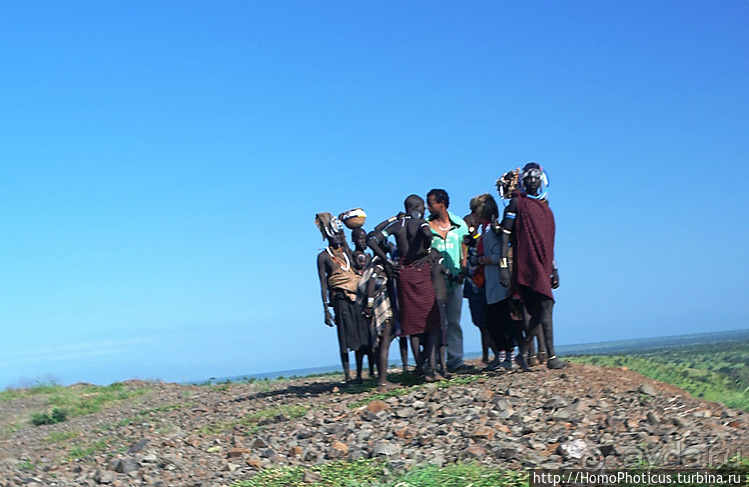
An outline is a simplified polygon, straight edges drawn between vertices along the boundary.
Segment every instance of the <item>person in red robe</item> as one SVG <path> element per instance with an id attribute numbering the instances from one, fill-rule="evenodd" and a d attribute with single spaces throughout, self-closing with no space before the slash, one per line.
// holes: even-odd
<path id="1" fill-rule="evenodd" d="M 530 370 L 525 357 L 530 346 L 536 327 L 541 326 L 548 356 L 547 367 L 551 369 L 560 369 L 568 364 L 555 356 L 552 316 L 554 301 L 552 290 L 559 287 L 559 277 L 554 258 L 555 220 L 546 198 L 548 182 L 545 172 L 536 162 L 530 162 L 524 167 L 520 175 L 521 188 L 515 191 L 504 213 L 500 228 L 502 239 L 502 249 L 500 267 L 500 281 L 502 285 L 508 285 L 513 298 L 523 301 L 524 326 L 526 337 L 521 344 L 521 352 L 516 359 L 521 368 L 525 371 Z M 511 275 L 506 259 L 511 245 L 513 249 L 514 264 Z"/>

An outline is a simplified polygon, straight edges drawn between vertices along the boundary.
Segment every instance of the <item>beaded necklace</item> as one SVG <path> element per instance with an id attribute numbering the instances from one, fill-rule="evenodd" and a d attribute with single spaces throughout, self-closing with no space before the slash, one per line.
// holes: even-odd
<path id="1" fill-rule="evenodd" d="M 349 260 L 346 254 L 340 251 L 343 257 L 343 259 L 335 255 L 331 252 L 330 247 L 326 247 L 326 251 L 330 256 L 343 271 L 349 271 L 351 265 Z M 345 260 L 345 266 L 343 265 Z"/>

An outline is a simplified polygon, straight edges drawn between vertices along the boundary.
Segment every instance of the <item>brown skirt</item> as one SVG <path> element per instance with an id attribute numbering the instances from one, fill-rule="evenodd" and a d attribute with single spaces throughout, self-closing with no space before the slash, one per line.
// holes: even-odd
<path id="1" fill-rule="evenodd" d="M 397 282 L 401 328 L 404 336 L 419 334 L 440 328 L 440 315 L 431 278 L 430 264 L 426 262 L 419 265 L 407 265 L 402 267 Z"/>

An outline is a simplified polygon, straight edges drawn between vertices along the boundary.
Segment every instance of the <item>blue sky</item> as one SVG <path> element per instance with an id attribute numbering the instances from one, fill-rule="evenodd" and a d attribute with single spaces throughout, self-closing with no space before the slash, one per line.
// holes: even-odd
<path id="1" fill-rule="evenodd" d="M 557 344 L 565 344 L 748 328 L 749 311 L 746 286 L 747 201 L 741 190 L 749 173 L 749 2 L 725 1 L 332 2 L 175 2 L 11 1 L 0 5 L 0 225 L 0 327 L 0 388 L 41 379 L 105 383 L 132 378 L 180 381 L 334 364 L 338 362 L 335 332 L 324 325 L 314 259 L 324 245 L 313 223 L 315 213 L 361 207 L 368 213 L 367 228 L 399 211 L 405 196 L 438 187 L 448 190 L 453 212 L 466 215 L 470 197 L 494 190 L 493 182 L 501 173 L 532 160 L 543 164 L 551 178 L 550 201 L 557 219 L 557 259 L 562 277 L 554 315 Z M 467 352 L 481 348 L 466 307 L 463 319 Z"/>

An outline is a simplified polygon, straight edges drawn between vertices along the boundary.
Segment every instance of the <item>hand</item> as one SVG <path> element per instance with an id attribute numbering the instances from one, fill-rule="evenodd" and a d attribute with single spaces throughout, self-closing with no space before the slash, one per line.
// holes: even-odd
<path id="1" fill-rule="evenodd" d="M 465 270 L 461 270 L 457 275 L 453 276 L 453 282 L 458 284 L 462 284 L 464 280 L 466 274 Z"/>
<path id="2" fill-rule="evenodd" d="M 325 316 L 324 321 L 327 326 L 332 327 L 334 326 L 334 321 L 329 309 L 327 307 L 325 310 Z"/>
<path id="3" fill-rule="evenodd" d="M 504 287 L 508 287 L 510 282 L 510 276 L 509 269 L 500 267 L 499 272 L 499 280 L 500 284 Z"/>
<path id="4" fill-rule="evenodd" d="M 367 318 L 371 318 L 373 315 L 373 309 L 371 306 L 367 305 L 368 306 L 365 306 L 362 312 L 363 315 Z"/>
<path id="5" fill-rule="evenodd" d="M 388 278 L 392 278 L 397 279 L 401 270 L 401 266 L 389 259 L 385 261 L 385 268 Z"/>
<path id="6" fill-rule="evenodd" d="M 559 286 L 559 278 L 558 271 L 557 269 L 553 269 L 551 279 L 551 285 L 552 289 L 557 289 Z"/>

